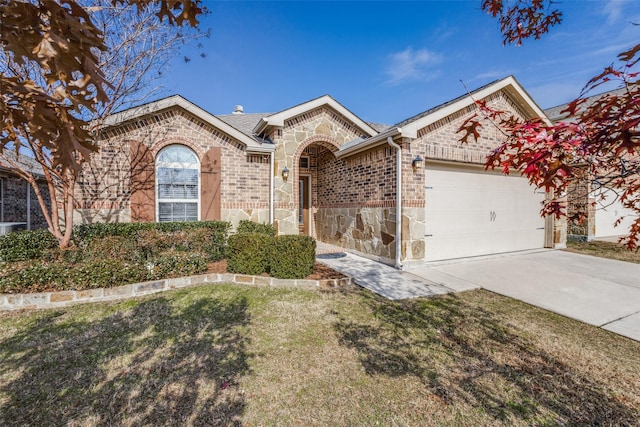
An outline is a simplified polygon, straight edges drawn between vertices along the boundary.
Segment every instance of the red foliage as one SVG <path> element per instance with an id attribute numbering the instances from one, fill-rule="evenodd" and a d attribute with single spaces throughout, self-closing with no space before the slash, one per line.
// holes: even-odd
<path id="1" fill-rule="evenodd" d="M 505 136 L 505 141 L 488 155 L 485 168 L 501 168 L 505 174 L 514 169 L 528 178 L 531 184 L 560 196 L 567 195 L 577 180 L 588 180 L 593 184 L 612 190 L 625 207 L 635 212 L 638 216 L 624 241 L 630 249 L 637 248 L 640 231 L 640 86 L 637 72 L 632 72 L 632 68 L 640 59 L 640 44 L 617 56 L 621 61 L 617 68 L 612 65 L 588 82 L 578 99 L 572 101 L 562 113 L 567 115 L 569 120 L 552 124 L 541 118 L 522 120 L 506 112 L 493 109 L 480 101 L 476 102 L 479 112 L 464 122 L 457 132 L 463 133 L 461 140 L 464 144 L 472 137 L 478 139 L 481 120 L 489 121 L 499 128 Z M 623 91 L 589 99 L 589 95 L 596 87 L 613 80 L 618 80 Z M 541 213 L 558 217 L 567 214 L 561 197 L 557 197 L 547 202 Z M 571 220 L 582 221 L 584 212 L 572 215 Z"/>
<path id="2" fill-rule="evenodd" d="M 502 0 L 482 0 L 482 9 L 489 13 L 493 18 L 497 17 L 500 23 L 501 31 L 504 37 L 503 43 L 506 44 L 514 43 L 519 46 L 523 40 L 531 37 L 538 39 L 552 27 L 561 23 L 562 17 L 562 12 L 557 9 L 550 8 L 554 1 L 548 0 L 516 0 L 512 6 L 505 6 L 508 1 Z"/>

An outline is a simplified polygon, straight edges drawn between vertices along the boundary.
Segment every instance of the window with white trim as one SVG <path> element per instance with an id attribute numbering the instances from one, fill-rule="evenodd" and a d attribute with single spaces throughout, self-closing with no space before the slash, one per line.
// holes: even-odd
<path id="1" fill-rule="evenodd" d="M 174 221 L 194 221 L 199 220 L 200 204 L 200 163 L 196 154 L 190 149 L 181 145 L 172 145 L 163 149 L 158 155 L 156 159 L 156 214 L 159 222 Z"/>

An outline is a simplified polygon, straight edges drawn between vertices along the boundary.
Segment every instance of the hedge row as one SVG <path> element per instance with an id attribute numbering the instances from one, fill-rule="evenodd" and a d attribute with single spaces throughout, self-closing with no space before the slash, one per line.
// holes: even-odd
<path id="1" fill-rule="evenodd" d="M 259 233 L 239 233 L 229 237 L 227 247 L 227 267 L 230 272 L 251 275 L 258 275 L 269 272 L 270 264 L 270 259 L 274 238 L 270 235 Z"/>
<path id="2" fill-rule="evenodd" d="M 116 286 L 128 283 L 133 283 L 166 278 L 185 276 L 204 273 L 207 269 L 206 259 L 199 254 L 174 253 L 145 262 L 129 262 L 118 259 L 96 259 L 75 264 L 71 264 L 67 262 L 53 262 L 47 263 L 33 262 L 29 265 L 20 267 L 9 264 L 4 264 L 1 271 L 0 284 L 0 293 L 37 292 L 52 290 L 78 290 Z"/>
<path id="3" fill-rule="evenodd" d="M 230 227 L 229 222 L 213 221 L 194 222 L 139 223 L 89 224 L 74 227 L 73 240 L 74 245 L 84 251 L 94 249 L 101 250 L 91 243 L 94 239 L 102 239 L 115 236 L 124 238 L 135 243 L 146 257 L 168 249 L 172 249 L 180 251 L 200 251 L 206 254 L 208 260 L 213 261 L 222 259 L 224 255 L 226 240 Z M 56 240 L 46 229 L 12 233 L 0 237 L 0 261 L 10 262 L 41 258 L 45 252 L 56 248 L 57 244 Z M 118 240 L 119 244 L 125 240 Z"/>
<path id="4" fill-rule="evenodd" d="M 239 233 L 229 237 L 227 251 L 228 268 L 230 272 L 243 274 L 258 275 L 264 273 L 268 273 L 273 277 L 285 279 L 302 279 L 312 273 L 315 262 L 315 254 L 316 244 L 314 239 L 308 236 L 292 235 L 284 235 L 275 237 L 265 233 Z"/>
<path id="5" fill-rule="evenodd" d="M 259 223 L 248 220 L 241 220 L 237 229 L 237 234 L 252 233 L 257 233 L 269 235 L 275 237 L 277 233 L 276 229 L 273 225 L 269 224 Z"/>
<path id="6" fill-rule="evenodd" d="M 135 238 L 139 235 L 145 232 L 150 233 L 174 233 L 187 232 L 194 229 L 207 230 L 207 233 L 203 234 L 202 239 L 208 239 L 211 246 L 207 251 L 216 259 L 221 259 L 224 255 L 224 248 L 226 239 L 231 226 L 231 223 L 220 221 L 187 221 L 185 222 L 167 222 L 145 223 L 105 223 L 85 224 L 74 227 L 73 240 L 76 245 L 80 246 L 88 244 L 92 239 L 110 236 L 119 236 Z"/>
<path id="7" fill-rule="evenodd" d="M 229 272 L 256 275 L 268 273 L 277 278 L 302 278 L 312 273 L 315 262 L 315 240 L 307 236 L 288 235 L 275 237 L 276 231 L 272 225 L 241 221 L 237 234 L 226 239 L 231 224 L 217 221 L 198 222 L 97 224 L 81 225 L 74 229 L 73 248 L 60 250 L 55 239 L 47 230 L 39 230 L 13 233 L 0 237 L 0 262 L 0 289 L 0 293 L 14 292 L 94 288 L 203 273 L 207 268 L 206 262 L 222 259 L 227 254 Z"/>
<path id="8" fill-rule="evenodd" d="M 24 231 L 11 233 L 6 235 L 0 236 L 0 260 L 9 262 L 40 258 L 45 250 L 53 248 L 57 246 L 57 241 L 49 231 L 45 230 L 35 230 L 31 231 Z"/>

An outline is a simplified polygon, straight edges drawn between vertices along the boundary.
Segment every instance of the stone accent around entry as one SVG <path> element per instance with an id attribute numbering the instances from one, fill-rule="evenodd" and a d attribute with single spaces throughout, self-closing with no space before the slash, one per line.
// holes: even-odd
<path id="1" fill-rule="evenodd" d="M 395 206 L 386 207 L 366 207 L 362 208 L 348 207 L 336 207 L 318 208 L 316 215 L 316 222 L 319 226 L 317 232 L 320 241 L 338 246 L 343 248 L 357 251 L 362 254 L 375 257 L 386 263 L 393 264 L 395 257 L 395 237 L 396 221 Z"/>

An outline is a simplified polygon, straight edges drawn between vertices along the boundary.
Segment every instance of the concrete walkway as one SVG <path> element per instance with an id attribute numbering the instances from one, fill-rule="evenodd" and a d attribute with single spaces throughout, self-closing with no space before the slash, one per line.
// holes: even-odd
<path id="1" fill-rule="evenodd" d="M 356 284 L 391 300 L 396 300 L 444 294 L 464 290 L 455 286 L 446 286 L 440 283 L 420 277 L 406 271 L 399 271 L 392 267 L 369 259 L 345 252 L 340 248 L 317 241 L 317 260 L 326 265 L 353 278 Z"/>

